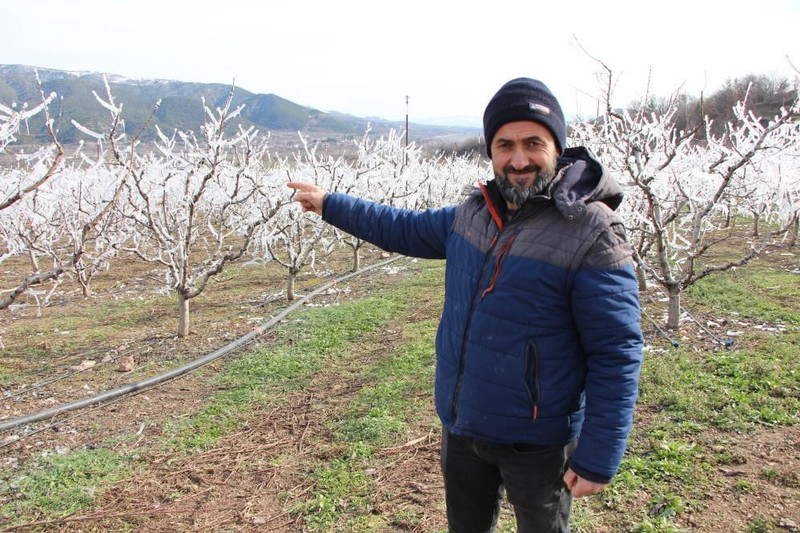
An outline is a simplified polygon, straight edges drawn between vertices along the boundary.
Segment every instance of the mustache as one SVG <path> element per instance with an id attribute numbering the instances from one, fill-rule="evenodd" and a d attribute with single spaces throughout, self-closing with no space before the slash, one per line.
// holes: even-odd
<path id="1" fill-rule="evenodd" d="M 538 173 L 542 170 L 541 166 L 535 164 L 531 164 L 519 169 L 515 168 L 509 165 L 503 168 L 503 172 L 505 176 L 516 174 L 522 174 L 535 172 Z"/>

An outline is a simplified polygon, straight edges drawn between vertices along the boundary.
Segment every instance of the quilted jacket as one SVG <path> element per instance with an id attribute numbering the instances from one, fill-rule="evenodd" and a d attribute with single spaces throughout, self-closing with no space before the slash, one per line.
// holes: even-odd
<path id="1" fill-rule="evenodd" d="M 460 205 L 424 211 L 403 210 L 337 193 L 328 194 L 322 215 L 326 221 L 385 250 L 417 257 L 446 259 L 445 301 L 436 339 L 435 405 L 443 426 L 452 433 L 489 442 L 506 443 L 560 444 L 579 439 L 569 465 L 581 476 L 596 482 L 609 482 L 619 468 L 632 422 L 642 351 L 638 290 L 622 220 L 614 211 L 623 199 L 621 189 L 586 148 L 568 148 L 558 162 L 558 175 L 547 194 L 531 199 L 514 213 L 508 213 L 494 180 L 480 185 Z"/>

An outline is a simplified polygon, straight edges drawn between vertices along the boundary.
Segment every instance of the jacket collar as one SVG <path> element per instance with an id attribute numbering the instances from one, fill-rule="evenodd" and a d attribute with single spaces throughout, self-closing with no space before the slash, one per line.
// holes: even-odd
<path id="1" fill-rule="evenodd" d="M 563 215 L 570 220 L 581 219 L 586 213 L 586 205 L 593 202 L 602 202 L 613 210 L 618 208 L 623 198 L 623 190 L 610 175 L 592 152 L 587 147 L 572 147 L 567 149 L 557 162 L 557 175 L 544 193 L 530 199 L 518 210 L 522 213 L 528 211 L 533 207 L 552 202 Z M 501 229 L 506 218 L 507 205 L 494 178 L 484 185 L 480 185 L 481 192 L 494 219 Z"/>

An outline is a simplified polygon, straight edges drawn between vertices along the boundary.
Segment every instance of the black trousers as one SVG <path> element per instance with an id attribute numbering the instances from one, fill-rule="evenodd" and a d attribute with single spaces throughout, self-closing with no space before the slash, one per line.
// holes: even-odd
<path id="1" fill-rule="evenodd" d="M 563 445 L 543 446 L 524 444 L 493 444 L 457 436 L 443 430 L 441 453 L 441 463 L 445 485 L 448 524 L 450 533 L 482 533 L 494 531 L 500 511 L 500 503 L 504 491 L 515 512 L 518 533 L 532 533 L 569 532 L 569 519 L 572 497 L 563 482 L 568 459 L 575 447 L 575 441 Z"/>

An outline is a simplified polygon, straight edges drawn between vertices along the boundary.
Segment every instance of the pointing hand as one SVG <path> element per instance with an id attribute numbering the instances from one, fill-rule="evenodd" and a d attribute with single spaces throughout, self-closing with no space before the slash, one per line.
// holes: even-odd
<path id="1" fill-rule="evenodd" d="M 287 182 L 287 186 L 295 190 L 291 199 L 301 204 L 304 211 L 309 212 L 314 212 L 319 215 L 322 215 L 323 204 L 326 192 L 316 185 L 300 182 L 293 182 Z"/>

